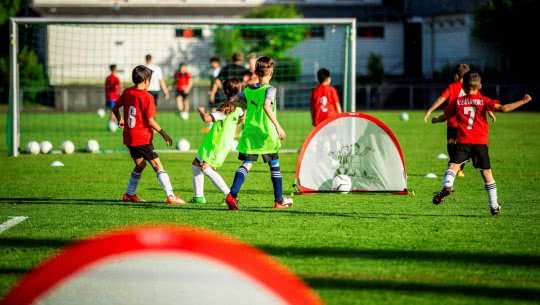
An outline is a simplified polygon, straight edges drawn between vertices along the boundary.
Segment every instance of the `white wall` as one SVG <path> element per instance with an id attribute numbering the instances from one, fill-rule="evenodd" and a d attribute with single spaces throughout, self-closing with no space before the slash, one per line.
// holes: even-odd
<path id="1" fill-rule="evenodd" d="M 376 53 L 382 55 L 384 67 L 387 74 L 396 75 L 403 74 L 404 65 L 403 67 L 404 56 L 403 52 L 404 36 L 403 27 L 402 23 L 394 22 L 390 22 L 386 23 L 359 23 L 358 26 L 384 26 L 384 38 L 357 38 L 357 74 L 366 75 L 367 73 L 367 60 L 370 53 Z"/>

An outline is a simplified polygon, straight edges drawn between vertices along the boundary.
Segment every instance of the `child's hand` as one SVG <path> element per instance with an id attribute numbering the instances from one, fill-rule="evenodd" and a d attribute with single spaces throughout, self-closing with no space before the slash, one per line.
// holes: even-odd
<path id="1" fill-rule="evenodd" d="M 530 95 L 526 94 L 525 94 L 523 98 L 523 99 L 525 102 L 526 103 L 530 102 L 532 99 L 532 97 Z"/>
<path id="2" fill-rule="evenodd" d="M 162 129 L 158 132 L 160 133 L 167 144 L 169 146 L 173 145 L 172 144 L 172 140 L 173 141 L 171 137 Z"/>
<path id="3" fill-rule="evenodd" d="M 118 124 L 119 128 L 123 129 L 124 127 L 124 120 L 122 119 L 121 118 L 118 122 Z"/>
<path id="4" fill-rule="evenodd" d="M 492 120 L 493 123 L 497 122 L 496 121 L 496 117 L 494 113 L 490 111 L 488 111 L 488 114 Z"/>
<path id="5" fill-rule="evenodd" d="M 424 122 L 427 123 L 430 116 L 431 116 L 431 112 L 430 111 L 426 112 L 426 113 L 424 117 Z"/>
<path id="6" fill-rule="evenodd" d="M 286 136 L 286 134 L 284 130 L 280 127 L 278 127 L 277 130 L 278 135 L 280 140 L 284 140 Z"/>

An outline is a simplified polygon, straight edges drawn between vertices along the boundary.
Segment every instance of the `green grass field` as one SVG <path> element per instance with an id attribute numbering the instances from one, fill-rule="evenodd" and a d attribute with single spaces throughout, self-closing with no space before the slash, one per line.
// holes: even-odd
<path id="1" fill-rule="evenodd" d="M 284 264 L 308 283 L 322 298 L 326 304 L 538 304 L 540 300 L 540 204 L 538 187 L 540 180 L 540 113 L 499 114 L 497 123 L 491 125 L 490 153 L 502 209 L 500 217 L 490 217 L 481 177 L 468 165 L 465 178 L 457 178 L 455 193 L 440 206 L 431 205 L 432 192 L 439 189 L 442 180 L 423 178 L 426 173 L 433 172 L 440 176 L 444 172 L 446 161 L 434 158 L 438 153 L 445 153 L 445 125 L 423 124 L 421 112 L 410 113 L 410 122 L 399 121 L 399 112 L 370 112 L 390 125 L 401 142 L 406 161 L 409 186 L 417 195 L 363 194 L 321 194 L 295 197 L 294 208 L 284 211 L 272 210 L 272 190 L 267 167 L 259 162 L 251 172 L 240 196 L 241 212 L 228 212 L 218 191 L 207 181 L 206 188 L 208 204 L 169 208 L 163 203 L 164 197 L 152 171 L 145 172 L 138 193 L 151 202 L 143 204 L 127 204 L 119 202 L 132 166 L 128 153 L 20 156 L 16 158 L 6 158 L 5 143 L 1 145 L 0 223 L 12 216 L 29 216 L 27 220 L 0 234 L 0 296 L 4 294 L 26 272 L 70 242 L 119 226 L 153 223 L 190 224 L 229 234 L 266 252 Z M 161 154 L 162 160 L 178 193 L 185 197 L 191 196 L 191 154 Z M 307 134 L 309 130 L 309 115 L 297 112 L 286 119 L 289 135 Z M 291 193 L 297 154 L 282 154 L 281 161 L 286 193 Z M 220 172 L 229 183 L 238 163 L 232 153 Z M 286 146 L 295 147 L 302 141 L 292 136 Z M 54 160 L 61 160 L 66 167 L 48 166 Z M 111 140 L 118 144 L 121 140 L 117 132 Z M 102 128 L 85 132 L 98 134 Z M 291 131 L 292 126 L 306 129 Z"/>

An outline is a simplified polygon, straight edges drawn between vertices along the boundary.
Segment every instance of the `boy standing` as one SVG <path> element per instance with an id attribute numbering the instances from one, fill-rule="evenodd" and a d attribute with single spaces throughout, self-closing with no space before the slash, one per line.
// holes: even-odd
<path id="1" fill-rule="evenodd" d="M 246 115 L 244 129 L 237 148 L 239 155 L 238 159 L 243 162 L 236 172 L 230 192 L 225 199 L 230 210 L 238 210 L 238 201 L 237 196 L 254 161 L 258 160 L 259 154 L 269 166 L 274 190 L 274 208 L 289 208 L 293 202 L 290 198 L 283 197 L 282 186 L 282 177 L 280 169 L 278 152 L 281 145 L 280 140 L 284 139 L 286 135 L 276 117 L 276 88 L 268 84 L 273 75 L 274 61 L 271 57 L 259 57 L 256 63 L 255 72 L 259 79 L 259 83 L 247 87 L 237 95 L 231 99 L 232 103 L 246 109 Z"/>
<path id="2" fill-rule="evenodd" d="M 152 71 L 152 77 L 150 80 L 150 84 L 147 89 L 149 93 L 153 96 L 155 105 L 157 105 L 160 89 L 163 90 L 164 95 L 165 99 L 169 99 L 169 92 L 163 77 L 163 73 L 160 67 L 154 64 L 153 65 L 152 56 L 148 53 L 145 57 L 146 63 L 146 67 Z"/>
<path id="3" fill-rule="evenodd" d="M 115 101 L 119 98 L 121 90 L 121 84 L 120 80 L 116 74 L 117 65 L 113 64 L 109 66 L 111 74 L 105 78 L 105 89 L 106 109 L 110 111 L 114 107 Z M 111 112 L 109 119 L 110 123 L 111 122 L 117 123 L 113 118 L 112 113 Z"/>
<path id="4" fill-rule="evenodd" d="M 449 166 L 443 178 L 443 189 L 433 197 L 433 203 L 438 204 L 442 203 L 445 197 L 451 194 L 456 174 L 462 164 L 471 159 L 474 167 L 480 169 L 485 184 L 491 215 L 498 215 L 501 207 L 497 200 L 497 191 L 495 182 L 491 170 L 490 160 L 487 147 L 489 130 L 486 115 L 487 111 L 496 111 L 509 112 L 529 102 L 532 98 L 527 94 L 520 100 L 510 104 L 502 105 L 497 100 L 493 100 L 480 94 L 481 84 L 481 78 L 478 72 L 468 72 L 464 75 L 463 82 L 463 88 L 465 91 L 465 95 L 458 98 L 448 104 L 443 115 L 432 119 L 432 123 L 442 122 L 450 118 L 455 117 L 457 122 L 457 137 L 455 151 L 451 156 Z"/>
<path id="5" fill-rule="evenodd" d="M 322 67 L 317 73 L 317 77 L 320 85 L 312 91 L 310 102 L 312 121 L 313 126 L 317 126 L 320 123 L 328 118 L 333 117 L 342 112 L 338 95 L 334 87 L 330 85 L 331 82 L 330 71 Z"/>
<path id="6" fill-rule="evenodd" d="M 167 196 L 166 201 L 169 204 L 184 204 L 185 202 L 174 193 L 168 174 L 164 169 L 156 152 L 152 144 L 153 135 L 153 131 L 159 132 L 170 147 L 172 140 L 158 124 L 154 119 L 156 114 L 155 104 L 152 95 L 146 91 L 149 85 L 152 73 L 151 69 L 141 65 L 134 68 L 131 76 L 135 86 L 126 89 L 118 99 L 113 107 L 112 112 L 115 117 L 118 121 L 119 127 L 123 129 L 123 137 L 124 143 L 128 148 L 135 164 L 129 180 L 126 192 L 123 196 L 122 200 L 128 202 L 140 202 L 145 201 L 136 195 L 137 187 L 141 178 L 142 172 L 145 169 L 147 160 L 156 172 L 157 178 L 161 185 Z M 126 123 L 120 114 L 119 107 L 123 107 L 124 116 Z"/>
<path id="7" fill-rule="evenodd" d="M 187 120 L 189 116 L 189 103 L 188 96 L 193 84 L 191 74 L 186 71 L 186 65 L 182 62 L 179 67 L 179 71 L 176 72 L 174 76 L 176 83 L 176 97 L 177 107 L 180 114 L 181 119 Z"/>

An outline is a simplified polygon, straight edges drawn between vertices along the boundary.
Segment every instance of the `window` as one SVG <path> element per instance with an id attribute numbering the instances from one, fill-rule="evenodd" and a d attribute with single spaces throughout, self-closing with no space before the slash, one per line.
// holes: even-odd
<path id="1" fill-rule="evenodd" d="M 307 33 L 307 37 L 310 38 L 325 38 L 325 28 L 322 26 L 313 26 L 315 27 L 311 27 Z"/>
<path id="2" fill-rule="evenodd" d="M 198 28 L 176 28 L 175 33 L 175 37 L 178 38 L 203 38 L 202 29 Z"/>
<path id="3" fill-rule="evenodd" d="M 377 39 L 380 38 L 384 38 L 384 27 L 382 26 L 361 26 L 357 28 L 357 37 L 362 38 L 369 38 L 367 39 L 373 38 Z"/>

